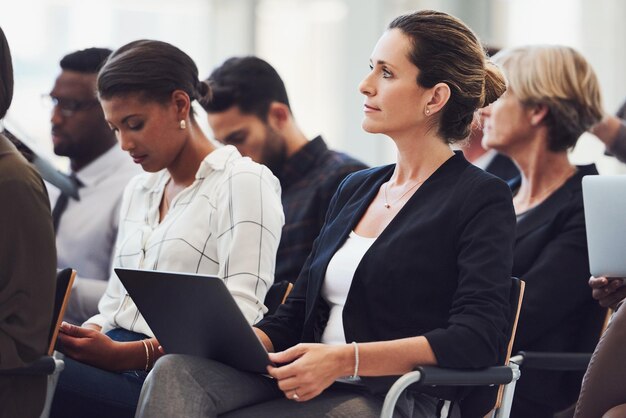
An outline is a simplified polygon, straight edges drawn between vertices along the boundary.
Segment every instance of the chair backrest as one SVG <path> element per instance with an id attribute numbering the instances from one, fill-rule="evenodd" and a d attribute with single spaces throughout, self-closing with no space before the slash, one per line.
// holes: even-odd
<path id="1" fill-rule="evenodd" d="M 48 356 L 53 354 L 60 325 L 64 316 L 71 292 L 72 286 L 76 275 L 76 271 L 70 268 L 60 270 L 58 269 L 56 279 L 56 289 L 53 313 L 49 336 Z"/>
<path id="2" fill-rule="evenodd" d="M 266 315 L 270 315 L 274 313 L 278 308 L 285 300 L 293 287 L 292 283 L 284 279 L 283 281 L 273 284 L 268 291 L 264 303 L 268 310 Z"/>
<path id="3" fill-rule="evenodd" d="M 512 278 L 512 285 L 510 297 L 510 312 L 509 310 L 510 326 L 509 333 L 510 337 L 505 358 L 504 365 L 508 364 L 510 359 L 515 337 L 522 304 L 525 287 L 525 282 L 516 278 Z M 500 406 L 504 389 L 504 385 L 501 385 L 498 392 L 498 396 L 496 401 L 495 408 Z"/>
<path id="4" fill-rule="evenodd" d="M 462 416 L 475 416 L 474 410 L 491 410 L 499 408 L 501 404 L 505 386 L 500 385 L 497 391 L 489 387 L 480 387 L 476 388 L 465 398 L 460 403 L 460 407 L 462 412 Z M 511 287 L 509 299 L 509 310 L 508 314 L 509 320 L 509 326 L 507 333 L 509 340 L 504 360 L 502 365 L 508 365 L 512 349 L 514 342 L 525 289 L 525 282 L 512 276 L 511 281 Z"/>

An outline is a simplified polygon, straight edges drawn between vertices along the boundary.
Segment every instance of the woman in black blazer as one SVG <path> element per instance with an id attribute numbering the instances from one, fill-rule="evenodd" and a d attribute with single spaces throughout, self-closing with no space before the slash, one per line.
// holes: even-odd
<path id="1" fill-rule="evenodd" d="M 485 118 L 483 144 L 512 158 L 521 170 L 521 176 L 511 181 L 517 222 L 513 275 L 526 281 L 526 289 L 513 350 L 566 352 L 583 351 L 591 352 L 597 340 L 604 315 L 592 298 L 587 283 L 590 275 L 588 261 L 581 184 L 582 176 L 598 173 L 593 165 L 576 167 L 569 162 L 567 150 L 574 146 L 579 136 L 602 117 L 598 82 L 592 68 L 581 55 L 571 48 L 558 46 L 536 46 L 503 51 L 493 59 L 501 64 L 508 81 L 507 91 L 499 100 L 481 112 Z M 576 400 L 582 376 L 559 372 L 524 369 L 516 388 L 512 417 L 550 417 Z"/>
<path id="2" fill-rule="evenodd" d="M 478 169 L 450 149 L 449 144 L 467 137 L 475 109 L 494 101 L 504 90 L 504 79 L 495 66 L 489 64 L 474 34 L 459 20 L 443 13 L 423 11 L 395 18 L 376 46 L 370 61 L 371 70 L 359 87 L 365 98 L 363 127 L 367 132 L 387 134 L 398 148 L 398 164 L 358 172 L 345 179 L 332 199 L 323 228 L 289 298 L 274 315 L 261 321 L 255 329 L 277 366 L 267 368 L 273 379 L 241 372 L 210 360 L 181 356 L 164 356 L 157 364 L 143 388 L 137 417 L 187 416 L 191 417 L 240 416 L 268 417 L 305 416 L 378 416 L 391 379 L 382 377 L 406 373 L 418 365 L 435 365 L 473 369 L 493 365 L 501 361 L 507 342 L 506 329 L 514 228 L 515 223 L 510 191 L 504 182 Z M 399 404 L 406 416 L 435 416 L 439 400 L 428 395 L 410 394 Z"/>

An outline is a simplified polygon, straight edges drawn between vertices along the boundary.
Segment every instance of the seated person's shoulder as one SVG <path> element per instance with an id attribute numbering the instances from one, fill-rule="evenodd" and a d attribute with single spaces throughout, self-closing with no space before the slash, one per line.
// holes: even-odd
<path id="1" fill-rule="evenodd" d="M 0 185 L 5 186 L 34 188 L 38 190 L 43 191 L 45 187 L 39 175 L 33 167 L 23 158 L 18 153 L 8 152 L 0 156 Z"/>
<path id="2" fill-rule="evenodd" d="M 498 177 L 471 164 L 468 164 L 460 178 L 460 184 L 464 187 L 461 189 L 472 193 L 481 192 L 487 192 L 502 193 L 511 198 L 511 190 L 508 183 Z"/>
<path id="3" fill-rule="evenodd" d="M 230 160 L 226 165 L 221 179 L 219 184 L 226 185 L 233 181 L 240 185 L 257 185 L 259 180 L 262 179 L 264 184 L 271 189 L 280 190 L 280 183 L 271 170 L 264 165 L 258 163 L 246 157 L 239 157 Z"/>
<path id="4" fill-rule="evenodd" d="M 247 157 L 238 157 L 240 158 L 235 158 L 229 161 L 225 168 L 225 173 L 228 177 L 233 175 L 250 174 L 256 177 L 261 176 L 278 181 L 269 168 L 264 165 L 258 163 Z"/>
<path id="5" fill-rule="evenodd" d="M 466 216 L 471 217 L 485 209 L 490 208 L 497 211 L 502 217 L 512 221 L 515 219 L 513 206 L 511 189 L 505 181 L 470 164 L 462 173 L 452 192 L 454 195 L 453 199 L 459 203 L 458 209 Z"/>
<path id="6" fill-rule="evenodd" d="M 367 168 L 347 174 L 341 183 L 340 189 L 345 192 L 352 192 L 361 187 L 372 187 L 383 177 L 393 170 L 393 165 L 388 165 L 384 166 L 380 166 L 371 168 Z"/>
<path id="7" fill-rule="evenodd" d="M 139 188 L 144 188 L 153 182 L 155 178 L 160 175 L 160 172 L 154 173 L 145 172 L 141 172 L 131 177 L 125 187 L 126 190 L 133 190 Z"/>

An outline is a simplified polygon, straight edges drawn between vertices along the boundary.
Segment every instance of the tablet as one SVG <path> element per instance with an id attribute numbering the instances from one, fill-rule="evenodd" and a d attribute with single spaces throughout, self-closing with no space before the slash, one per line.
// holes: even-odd
<path id="1" fill-rule="evenodd" d="M 266 367 L 270 362 L 267 352 L 249 324 L 222 280 L 216 276 L 202 275 L 146 270 L 115 268 L 115 272 L 130 295 L 166 353 L 171 354 L 187 354 L 212 359 L 244 371 L 267 373 Z"/>
<path id="2" fill-rule="evenodd" d="M 626 277 L 626 175 L 607 176 L 603 175 L 584 176 L 582 182 L 585 219 L 588 245 L 589 261 L 591 274 L 596 277 Z"/>

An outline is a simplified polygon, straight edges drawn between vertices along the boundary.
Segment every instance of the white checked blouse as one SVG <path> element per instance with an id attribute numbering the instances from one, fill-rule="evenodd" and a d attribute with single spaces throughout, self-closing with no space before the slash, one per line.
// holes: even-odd
<path id="1" fill-rule="evenodd" d="M 250 324 L 259 321 L 266 310 L 263 304 L 265 294 L 273 282 L 276 254 L 284 221 L 280 197 L 280 185 L 269 169 L 241 156 L 233 146 L 225 146 L 210 153 L 201 163 L 194 182 L 175 197 L 165 218 L 159 224 L 159 207 L 165 186 L 170 178 L 167 170 L 152 174 L 145 173 L 135 177 L 126 187 L 122 203 L 119 228 L 113 267 L 120 267 L 217 275 L 222 278 Z M 100 313 L 86 321 L 102 326 L 102 333 L 117 327 L 152 336 L 152 332 L 116 275 L 112 274 L 105 294 L 99 302 Z"/>

